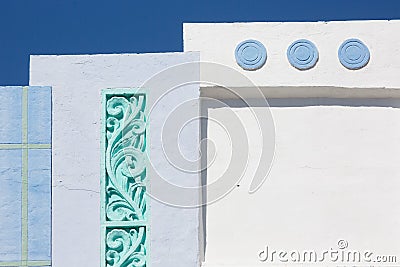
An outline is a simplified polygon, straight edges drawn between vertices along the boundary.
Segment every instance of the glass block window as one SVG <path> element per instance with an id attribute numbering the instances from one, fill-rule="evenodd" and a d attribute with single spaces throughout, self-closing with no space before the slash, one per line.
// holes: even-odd
<path id="1" fill-rule="evenodd" d="M 51 87 L 0 87 L 0 212 L 2 216 L 0 216 L 0 266 L 16 267 L 23 266 L 51 266 Z"/>

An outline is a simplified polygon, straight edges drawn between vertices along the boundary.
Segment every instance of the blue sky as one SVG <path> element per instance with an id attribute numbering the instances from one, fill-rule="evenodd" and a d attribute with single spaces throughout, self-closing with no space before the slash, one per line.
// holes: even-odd
<path id="1" fill-rule="evenodd" d="M 194 1 L 162 0 L 157 1 L 145 0 L 79 0 L 0 0 L 0 85 L 27 85 L 29 72 L 29 54 L 84 54 L 107 53 L 130 53 L 182 51 L 182 22 L 226 22 L 249 21 L 312 21 L 386 19 L 400 19 L 400 0 L 318 0 L 303 0 L 299 1 L 289 0 L 198 0 Z"/>

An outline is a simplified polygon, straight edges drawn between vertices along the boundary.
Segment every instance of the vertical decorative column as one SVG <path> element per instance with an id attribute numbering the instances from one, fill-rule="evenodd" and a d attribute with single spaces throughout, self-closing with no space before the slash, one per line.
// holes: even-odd
<path id="1" fill-rule="evenodd" d="M 0 87 L 0 214 L 0 266 L 51 266 L 51 261 L 51 87 Z"/>
<path id="2" fill-rule="evenodd" d="M 102 107 L 102 153 L 101 202 L 102 246 L 101 267 L 136 267 L 147 266 L 147 243 L 146 238 L 148 230 L 148 215 L 146 193 L 147 176 L 146 171 L 147 156 L 146 121 L 146 94 L 138 89 L 110 89 L 103 90 Z"/>

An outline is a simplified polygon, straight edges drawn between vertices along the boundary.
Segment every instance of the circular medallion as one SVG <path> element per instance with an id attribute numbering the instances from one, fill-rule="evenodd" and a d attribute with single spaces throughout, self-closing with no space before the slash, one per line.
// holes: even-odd
<path id="1" fill-rule="evenodd" d="M 235 57 L 238 65 L 246 70 L 256 70 L 261 68 L 265 64 L 267 57 L 267 53 L 266 49 L 263 44 L 256 40 L 246 40 L 238 44 L 235 51 Z"/>
<path id="2" fill-rule="evenodd" d="M 318 60 L 319 56 L 318 50 L 314 44 L 308 40 L 302 39 L 294 42 L 288 47 L 287 54 L 288 59 L 291 65 L 296 68 L 300 70 L 306 70 L 311 68 L 315 66 Z"/>
<path id="3" fill-rule="evenodd" d="M 370 57 L 370 53 L 368 47 L 364 43 L 357 39 L 348 39 L 341 45 L 338 51 L 338 56 L 340 61 L 343 66 L 349 69 L 354 70 L 360 69 L 367 65 L 369 61 Z"/>

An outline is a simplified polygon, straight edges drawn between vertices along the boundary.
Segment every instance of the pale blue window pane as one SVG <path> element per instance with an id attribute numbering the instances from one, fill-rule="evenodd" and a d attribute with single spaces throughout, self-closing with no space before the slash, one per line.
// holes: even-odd
<path id="1" fill-rule="evenodd" d="M 32 144 L 51 144 L 51 87 L 29 87 L 28 98 L 28 142 Z"/>
<path id="2" fill-rule="evenodd" d="M 0 261 L 21 261 L 21 200 L 22 178 L 22 150 L 0 150 L 0 232 Z"/>
<path id="3" fill-rule="evenodd" d="M 0 87 L 0 144 L 15 143 L 21 143 L 22 137 L 22 127 L 21 129 L 22 121 L 22 87 Z"/>
<path id="4" fill-rule="evenodd" d="M 28 153 L 28 197 L 29 201 L 28 208 L 28 259 L 44 261 L 51 259 L 51 187 L 51 149 L 30 149 Z"/>

